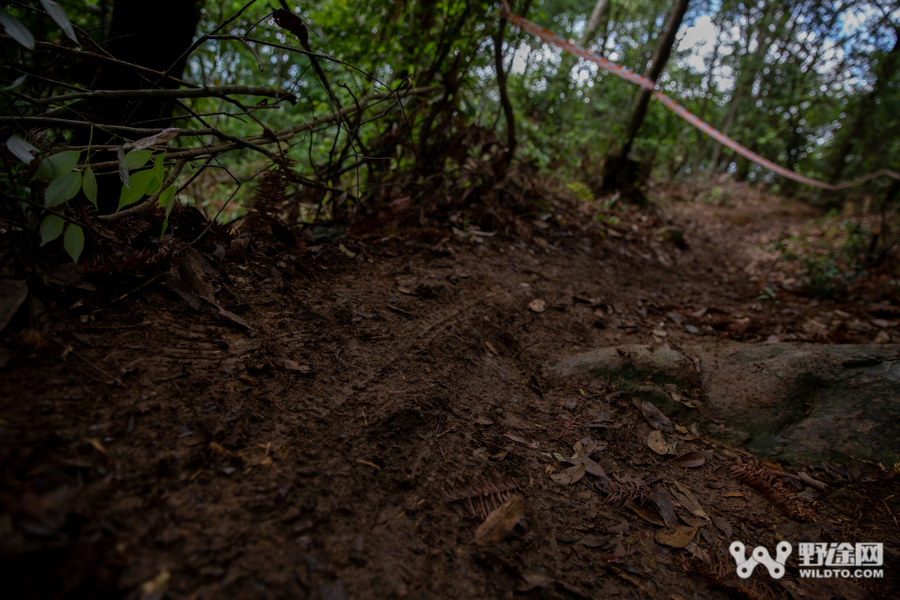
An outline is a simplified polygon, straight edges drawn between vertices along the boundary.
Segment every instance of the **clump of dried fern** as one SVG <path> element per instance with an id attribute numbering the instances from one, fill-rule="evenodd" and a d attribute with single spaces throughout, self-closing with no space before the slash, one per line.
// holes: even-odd
<path id="1" fill-rule="evenodd" d="M 483 518 L 511 497 L 511 492 L 518 488 L 518 484 L 512 478 L 496 473 L 489 476 L 477 476 L 465 479 L 459 478 L 448 482 L 441 492 L 442 497 L 448 502 L 463 501 L 473 516 L 479 515 Z"/>
<path id="2" fill-rule="evenodd" d="M 765 469 L 746 463 L 740 462 L 731 469 L 731 473 L 742 482 L 758 491 L 771 502 L 781 509 L 788 516 L 797 520 L 811 521 L 815 519 L 812 512 L 797 495 L 785 487 L 783 483 Z"/>
<path id="3" fill-rule="evenodd" d="M 296 162 L 286 157 L 276 157 L 273 167 L 261 175 L 249 208 L 249 213 L 245 220 L 244 228 L 252 233 L 267 232 L 279 221 L 279 214 L 283 206 L 291 179 L 291 170 Z"/>

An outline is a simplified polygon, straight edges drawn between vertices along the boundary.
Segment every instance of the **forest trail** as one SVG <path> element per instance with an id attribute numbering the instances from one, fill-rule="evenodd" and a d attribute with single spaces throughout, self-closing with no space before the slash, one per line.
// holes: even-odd
<path id="1" fill-rule="evenodd" d="M 726 202 L 671 202 L 648 214 L 628 209 L 612 222 L 579 222 L 554 216 L 520 219 L 514 233 L 400 229 L 279 254 L 272 262 L 202 259 L 224 308 L 253 331 L 200 304 L 196 311 L 160 281 L 130 293 L 136 286 L 103 292 L 123 300 L 111 304 L 68 286 L 55 299 L 51 338 L 63 346 L 23 341 L 0 383 L 5 520 L 1 523 L 5 578 L 15 597 L 256 598 L 604 598 L 695 598 L 887 597 L 897 589 L 898 481 L 873 463 L 857 464 L 853 484 L 840 481 L 841 465 L 833 463 L 827 491 L 772 483 L 741 449 L 728 449 L 678 423 L 678 454 L 693 453 L 679 466 L 646 446 L 654 432 L 619 381 L 585 376 L 560 377 L 547 366 L 591 349 L 643 345 L 673 348 L 737 341 L 896 342 L 889 330 L 872 323 L 872 301 L 819 302 L 792 292 L 791 278 L 765 249 L 783 233 L 813 235 L 809 208 L 768 197 L 750 196 Z M 778 540 L 885 542 L 885 578 L 822 581 L 736 577 L 727 546 L 733 539 L 774 549 Z M 481 546 L 472 542 L 485 513 L 514 493 L 524 498 L 525 519 L 501 543 Z M 558 459 L 594 444 L 579 474 Z M 679 390 L 687 402 L 703 403 L 702 392 L 689 386 Z M 482 498 L 466 508 L 466 489 Z"/>

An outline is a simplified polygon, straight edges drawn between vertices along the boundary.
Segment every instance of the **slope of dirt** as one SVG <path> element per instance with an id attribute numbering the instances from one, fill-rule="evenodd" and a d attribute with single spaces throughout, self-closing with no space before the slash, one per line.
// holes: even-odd
<path id="1" fill-rule="evenodd" d="M 709 338 L 822 340 L 839 330 L 845 341 L 872 342 L 881 332 L 862 302 L 820 303 L 779 290 L 778 302 L 762 300 L 746 269 L 760 269 L 755 242 L 802 216 L 730 221 L 706 205 L 689 204 L 651 215 L 623 212 L 619 222 L 579 227 L 545 218 L 526 223 L 519 235 L 434 234 L 412 230 L 342 241 L 347 252 L 330 244 L 275 258 L 274 263 L 208 260 L 219 273 L 217 297 L 232 318 L 201 302 L 196 310 L 160 281 L 99 294 L 65 287 L 55 298 L 48 342 L 21 336 L 3 342 L 17 354 L 0 376 L 0 549 L 5 587 L 17 598 L 464 598 L 656 598 L 888 597 L 896 590 L 898 485 L 888 464 L 808 465 L 805 469 L 829 486 L 820 491 L 693 433 L 679 428 L 677 454 L 688 453 L 701 466 L 687 467 L 647 448 L 651 425 L 614 380 L 551 377 L 545 365 L 591 348 L 650 343 L 675 348 Z M 885 542 L 885 577 L 880 580 L 799 581 L 793 556 L 785 580 L 737 579 L 727 548 L 732 540 L 774 548 L 778 541 Z M 515 493 L 524 499 L 525 517 L 502 542 L 484 546 L 472 543 L 485 514 Z M 688 246 L 683 251 L 653 235 L 670 222 L 683 228 Z M 574 446 L 594 457 L 589 473 L 568 471 Z M 745 210 L 775 215 L 782 207 L 770 199 Z M 703 403 L 689 387 L 684 398 Z"/>

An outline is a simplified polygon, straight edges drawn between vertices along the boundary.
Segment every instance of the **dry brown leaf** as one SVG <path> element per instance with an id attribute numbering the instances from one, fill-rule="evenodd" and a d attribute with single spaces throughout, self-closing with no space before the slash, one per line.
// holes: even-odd
<path id="1" fill-rule="evenodd" d="M 556 482 L 561 484 L 568 485 L 575 483 L 583 478 L 586 471 L 586 468 L 584 464 L 580 463 L 568 468 L 561 472 L 557 473 L 551 475 L 551 479 Z"/>
<path id="2" fill-rule="evenodd" d="M 733 529 L 730 523 L 726 518 L 722 517 L 717 517 L 713 522 L 716 526 L 726 537 L 730 539 L 733 533 Z"/>
<path id="3" fill-rule="evenodd" d="M 654 430 L 648 435 L 647 444 L 649 448 L 658 454 L 663 455 L 673 453 L 673 449 L 666 439 L 663 433 L 658 430 Z"/>
<path id="4" fill-rule="evenodd" d="M 739 492 L 730 492 L 723 494 L 723 497 L 728 498 L 734 498 L 743 497 L 743 494 Z"/>
<path id="5" fill-rule="evenodd" d="M 671 523 L 675 516 L 674 507 L 671 496 L 664 486 L 657 486 L 648 498 L 647 502 L 658 512 L 667 523 Z"/>
<path id="6" fill-rule="evenodd" d="M 603 469 L 597 462 L 585 456 L 579 456 L 569 460 L 567 462 L 574 465 L 582 464 L 585 468 L 586 472 L 597 477 L 606 477 L 605 471 Z"/>
<path id="7" fill-rule="evenodd" d="M 537 449 L 538 445 L 536 442 L 530 441 L 518 435 L 508 432 L 503 435 L 507 438 L 533 449 Z"/>
<path id="8" fill-rule="evenodd" d="M 521 496 L 515 495 L 490 513 L 476 531 L 474 541 L 478 546 L 488 546 L 502 541 L 522 518 L 525 512 L 525 504 Z"/>
<path id="9" fill-rule="evenodd" d="M 695 516 L 702 518 L 708 521 L 711 519 L 700 504 L 695 495 L 691 491 L 676 480 L 674 483 L 677 486 L 681 493 L 676 496 L 680 503 Z"/>
<path id="10" fill-rule="evenodd" d="M 653 429 L 661 430 L 671 434 L 674 430 L 673 422 L 664 414 L 650 401 L 643 401 L 640 406 L 640 410 L 647 421 Z"/>
<path id="11" fill-rule="evenodd" d="M 666 522 L 659 513 L 647 507 L 633 503 L 628 505 L 628 506 L 633 512 L 646 521 L 652 524 L 662 527 L 666 526 Z"/>
<path id="12" fill-rule="evenodd" d="M 699 528 L 680 525 L 672 532 L 664 529 L 657 531 L 655 537 L 658 542 L 665 545 L 676 548 L 683 548 L 689 545 L 692 541 Z"/>
<path id="13" fill-rule="evenodd" d="M 706 457 L 701 453 L 696 451 L 692 451 L 684 454 L 673 460 L 672 465 L 683 468 L 695 468 L 701 466 L 706 463 Z"/>

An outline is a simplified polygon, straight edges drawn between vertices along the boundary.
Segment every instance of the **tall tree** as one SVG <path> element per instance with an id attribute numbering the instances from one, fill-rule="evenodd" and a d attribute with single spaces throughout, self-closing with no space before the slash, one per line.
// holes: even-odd
<path id="1" fill-rule="evenodd" d="M 623 180 L 624 172 L 630 151 L 639 130 L 647 114 L 651 95 L 651 91 L 642 88 L 638 94 L 633 106 L 622 144 L 608 156 L 604 168 L 602 185 L 604 189 L 612 189 L 631 182 Z M 688 7 L 688 0 L 677 0 L 675 7 L 668 20 L 664 31 L 652 58 L 652 63 L 645 76 L 655 83 L 665 67 L 671 53 L 678 31 Z"/>

